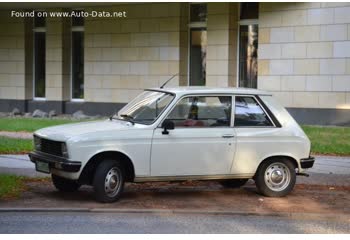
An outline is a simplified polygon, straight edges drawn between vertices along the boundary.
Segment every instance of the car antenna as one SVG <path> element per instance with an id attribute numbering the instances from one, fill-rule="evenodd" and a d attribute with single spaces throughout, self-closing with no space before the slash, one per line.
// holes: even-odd
<path id="1" fill-rule="evenodd" d="M 161 89 L 164 88 L 165 85 L 176 76 L 179 74 L 177 73 L 174 75 L 160 86 Z"/>

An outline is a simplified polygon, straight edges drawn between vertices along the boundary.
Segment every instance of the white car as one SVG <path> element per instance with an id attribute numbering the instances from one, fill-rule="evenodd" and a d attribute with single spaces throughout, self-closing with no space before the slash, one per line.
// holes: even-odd
<path id="1" fill-rule="evenodd" d="M 41 129 L 34 133 L 35 150 L 29 154 L 31 161 L 35 163 L 37 171 L 51 173 L 53 182 L 57 189 L 63 191 L 76 191 L 82 184 L 93 185 L 96 199 L 101 202 L 112 202 L 118 199 L 122 193 L 125 182 L 204 180 L 218 180 L 226 187 L 239 187 L 245 184 L 248 179 L 254 179 L 258 190 L 265 196 L 277 197 L 287 195 L 294 187 L 297 175 L 307 175 L 304 170 L 313 166 L 314 158 L 310 156 L 310 141 L 301 128 L 283 107 L 277 103 L 270 93 L 253 89 L 231 88 L 180 87 L 147 89 L 108 120 L 63 125 Z"/>

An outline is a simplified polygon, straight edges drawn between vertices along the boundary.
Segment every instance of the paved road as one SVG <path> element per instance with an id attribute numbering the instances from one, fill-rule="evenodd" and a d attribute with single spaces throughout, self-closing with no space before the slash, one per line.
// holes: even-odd
<path id="1" fill-rule="evenodd" d="M 313 168 L 309 169 L 308 172 L 313 173 L 321 173 L 330 174 L 328 173 L 335 174 L 345 174 L 350 175 L 350 157 L 346 157 L 328 156 L 316 156 L 316 160 L 314 165 Z"/>
<path id="2" fill-rule="evenodd" d="M 349 221 L 338 221 L 326 219 L 322 220 L 287 218 L 264 216 L 217 215 L 158 214 L 132 213 L 36 213 L 13 213 L 0 213 L 0 234 L 9 233 L 73 233 L 350 233 L 350 226 Z"/>
<path id="3" fill-rule="evenodd" d="M 50 175 L 40 173 L 35 171 L 35 167 L 34 165 L 29 159 L 28 155 L 0 155 L 0 173 L 7 173 L 24 176 L 35 177 L 48 176 Z"/>

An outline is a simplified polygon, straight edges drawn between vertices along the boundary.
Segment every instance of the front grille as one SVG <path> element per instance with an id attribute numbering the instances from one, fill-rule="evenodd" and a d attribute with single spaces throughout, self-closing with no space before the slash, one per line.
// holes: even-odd
<path id="1" fill-rule="evenodd" d="M 46 153 L 57 156 L 63 156 L 62 153 L 62 142 L 50 140 L 42 138 L 39 138 L 41 143 L 41 146 L 40 151 Z M 37 136 L 34 137 L 38 138 Z"/>

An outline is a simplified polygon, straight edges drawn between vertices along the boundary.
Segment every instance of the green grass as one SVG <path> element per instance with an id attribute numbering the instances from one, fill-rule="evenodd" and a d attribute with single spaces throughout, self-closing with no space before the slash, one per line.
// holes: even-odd
<path id="1" fill-rule="evenodd" d="M 25 179 L 26 178 L 17 176 L 4 174 L 0 174 L 0 199 L 15 198 L 19 196 L 20 194 L 25 188 L 24 181 Z"/>
<path id="2" fill-rule="evenodd" d="M 33 148 L 33 141 L 31 140 L 23 139 L 19 139 L 4 137 L 0 136 L 0 154 L 15 154 L 26 153 L 30 152 Z"/>
<path id="3" fill-rule="evenodd" d="M 39 129 L 46 127 L 63 124 L 70 123 L 79 122 L 78 120 L 62 119 L 45 119 L 25 118 L 0 118 L 0 131 L 16 131 L 14 132 L 20 131 L 33 132 Z"/>
<path id="4" fill-rule="evenodd" d="M 332 127 L 310 126 L 302 126 L 303 129 L 308 136 L 311 142 L 311 150 L 313 153 L 320 154 L 343 155 L 350 155 L 350 127 Z"/>

